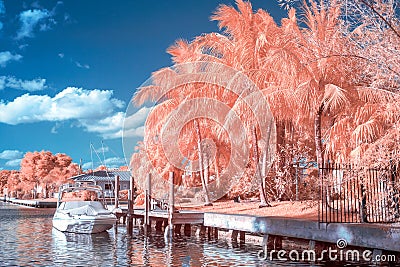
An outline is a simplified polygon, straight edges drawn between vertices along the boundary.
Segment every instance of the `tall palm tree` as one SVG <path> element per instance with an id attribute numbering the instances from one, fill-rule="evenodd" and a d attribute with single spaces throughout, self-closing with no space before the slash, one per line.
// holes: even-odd
<path id="1" fill-rule="evenodd" d="M 376 141 L 398 118 L 398 110 L 392 93 L 398 88 L 400 70 L 396 53 L 400 44 L 396 35 L 398 24 L 390 23 L 392 35 L 385 35 L 387 28 L 372 27 L 368 24 L 357 27 L 348 27 L 342 15 L 343 1 L 336 0 L 315 2 L 311 1 L 304 5 L 303 25 L 299 23 L 294 9 L 289 10 L 288 17 L 283 19 L 279 27 L 265 10 L 252 11 L 251 3 L 237 0 L 237 9 L 222 4 L 211 18 L 219 22 L 222 33 L 213 33 L 201 35 L 190 42 L 179 40 L 167 50 L 176 64 L 199 62 L 221 63 L 237 70 L 249 77 L 258 87 L 267 99 L 275 120 L 278 158 L 284 157 L 279 148 L 291 139 L 286 136 L 290 129 L 299 135 L 314 136 L 315 157 L 320 166 L 324 161 L 324 155 L 341 155 L 347 157 L 364 144 Z M 178 107 L 179 103 L 200 97 L 217 99 L 238 112 L 239 116 L 250 125 L 254 122 L 252 115 L 246 111 L 239 97 L 223 87 L 211 86 L 207 83 L 183 84 L 173 69 L 153 73 L 153 86 L 141 88 L 134 99 L 139 103 L 149 99 L 160 100 L 158 110 L 149 122 L 150 140 L 158 135 L 166 121 L 166 114 Z M 196 147 L 195 128 L 194 123 L 189 123 L 184 133 L 187 148 Z M 373 64 L 379 71 L 371 69 L 371 63 L 383 62 L 386 58 L 390 62 L 390 66 L 383 70 L 379 64 Z M 209 121 L 204 120 L 199 123 L 202 130 L 215 127 Z M 212 131 L 205 130 L 214 141 L 222 139 Z M 378 32 L 379 39 L 375 43 L 369 40 Z M 387 106 L 394 107 L 394 112 L 383 112 Z M 252 144 L 250 134 L 248 145 L 257 148 L 257 142 Z M 390 44 L 390 52 L 383 52 L 383 48 Z M 186 68 L 185 72 L 193 74 L 192 70 Z M 221 169 L 216 162 L 216 173 Z M 373 55 L 379 55 L 379 60 L 373 59 Z M 164 88 L 176 88 L 167 92 Z M 221 128 L 216 128 L 216 133 L 221 132 Z M 229 149 L 221 154 L 229 154 Z"/>

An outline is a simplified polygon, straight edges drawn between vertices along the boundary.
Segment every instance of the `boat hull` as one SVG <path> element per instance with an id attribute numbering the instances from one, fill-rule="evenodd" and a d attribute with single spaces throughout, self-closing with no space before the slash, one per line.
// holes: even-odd
<path id="1" fill-rule="evenodd" d="M 106 216 L 81 216 L 73 218 L 64 218 L 61 216 L 57 217 L 56 215 L 53 219 L 53 227 L 58 230 L 62 232 L 78 233 L 89 234 L 100 233 L 112 228 L 116 221 L 116 217 L 113 215 Z"/>

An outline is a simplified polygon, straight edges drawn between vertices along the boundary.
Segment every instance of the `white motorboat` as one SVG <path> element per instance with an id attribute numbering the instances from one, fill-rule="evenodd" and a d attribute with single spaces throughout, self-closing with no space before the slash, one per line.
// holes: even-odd
<path id="1" fill-rule="evenodd" d="M 59 192 L 57 206 L 53 219 L 53 227 L 62 232 L 81 233 L 91 234 L 103 232 L 111 228 L 116 222 L 116 216 L 110 211 L 106 209 L 105 204 L 103 191 L 101 187 L 96 185 L 80 184 L 78 183 L 73 185 L 69 184 L 61 186 Z"/>

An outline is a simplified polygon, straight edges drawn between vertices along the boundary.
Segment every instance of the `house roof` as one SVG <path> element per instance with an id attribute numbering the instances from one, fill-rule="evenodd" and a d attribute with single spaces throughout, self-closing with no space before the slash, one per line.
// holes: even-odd
<path id="1" fill-rule="evenodd" d="M 90 173 L 77 175 L 70 178 L 68 179 L 71 179 L 75 181 L 114 181 L 116 176 L 119 175 L 120 179 L 120 181 L 130 181 L 131 174 L 130 171 L 109 170 L 105 171 L 106 170 L 102 170 L 100 171 L 95 171 Z"/>

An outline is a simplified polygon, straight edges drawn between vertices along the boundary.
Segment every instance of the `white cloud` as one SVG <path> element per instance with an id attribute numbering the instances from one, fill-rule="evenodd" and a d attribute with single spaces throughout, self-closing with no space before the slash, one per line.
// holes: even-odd
<path id="1" fill-rule="evenodd" d="M 35 91 L 39 91 L 44 89 L 48 87 L 44 84 L 46 83 L 46 79 L 37 78 L 37 79 L 30 80 L 26 80 L 16 79 L 15 77 L 9 76 L 0 76 L 0 90 L 1 90 L 5 88 L 10 88 L 20 90 L 24 90 L 32 92 Z"/>
<path id="2" fill-rule="evenodd" d="M 87 169 L 85 170 L 90 169 L 92 169 L 92 166 L 95 166 L 91 164 L 93 163 L 92 162 L 88 162 L 83 164 L 82 165 L 82 169 Z"/>
<path id="3" fill-rule="evenodd" d="M 144 131 L 145 127 L 143 126 L 141 126 L 139 127 L 126 130 L 124 130 L 123 137 L 144 137 Z"/>
<path id="4" fill-rule="evenodd" d="M 3 90 L 5 87 L 6 81 L 6 77 L 4 76 L 0 76 L 0 90 Z"/>
<path id="5" fill-rule="evenodd" d="M 124 113 L 115 111 L 124 107 L 125 103 L 112 97 L 113 92 L 110 90 L 85 90 L 81 88 L 69 87 L 52 97 L 45 95 L 35 95 L 25 94 L 16 98 L 10 102 L 0 102 L 0 122 L 12 125 L 45 121 L 61 122 L 71 120 L 77 122 L 77 125 L 84 128 L 88 132 L 98 133 L 105 138 L 117 138 L 121 135 L 115 134 L 121 131 Z"/>
<path id="6" fill-rule="evenodd" d="M 62 122 L 56 122 L 54 126 L 52 127 L 50 132 L 53 134 L 57 134 L 58 133 L 58 129 L 62 127 L 63 123 L 62 125 Z"/>
<path id="7" fill-rule="evenodd" d="M 5 14 L 6 10 L 5 9 L 4 2 L 1 0 L 0 1 L 0 14 Z"/>
<path id="8" fill-rule="evenodd" d="M 128 117 L 126 117 L 124 122 L 123 137 L 143 137 L 144 135 L 144 125 L 148 115 L 151 110 L 152 109 L 147 107 L 143 107 L 137 111 L 133 114 Z"/>
<path id="9" fill-rule="evenodd" d="M 20 166 L 21 160 L 23 159 L 16 159 L 14 160 L 10 160 L 5 163 L 5 165 L 11 167 L 15 167 Z"/>
<path id="10" fill-rule="evenodd" d="M 47 18 L 51 16 L 48 10 L 44 9 L 34 9 L 32 10 L 28 10 L 24 11 L 19 14 L 19 19 L 21 23 L 21 27 L 17 33 L 16 39 L 22 39 L 26 37 L 34 37 L 33 32 L 36 25 Z M 41 28 L 46 24 L 42 23 L 44 24 L 41 24 Z"/>
<path id="11" fill-rule="evenodd" d="M 139 126 L 142 126 L 146 120 L 148 115 L 151 110 L 151 108 L 147 107 L 143 107 L 136 111 L 136 112 L 125 119 L 124 126 L 126 129 L 130 129 L 135 128 Z"/>
<path id="12" fill-rule="evenodd" d="M 111 157 L 113 158 L 109 158 L 105 159 L 104 165 L 109 168 L 117 168 L 123 165 L 126 165 L 125 159 L 117 157 Z"/>
<path id="13" fill-rule="evenodd" d="M 82 64 L 79 62 L 75 61 L 75 65 L 80 68 L 90 69 L 90 66 L 87 64 Z"/>
<path id="14" fill-rule="evenodd" d="M 17 54 L 13 54 L 9 51 L 2 51 L 4 52 L 0 52 L 0 65 L 1 67 L 5 67 L 8 63 L 8 62 L 13 61 L 19 61 L 22 57 L 21 55 Z"/>
<path id="15" fill-rule="evenodd" d="M 21 50 L 23 50 L 30 45 L 27 44 L 22 44 L 17 47 Z"/>
<path id="16" fill-rule="evenodd" d="M 100 166 L 105 166 L 108 168 L 118 168 L 127 164 L 124 158 L 116 157 L 112 157 L 110 158 L 106 158 L 104 162 L 87 162 L 82 165 L 82 169 L 86 169 L 84 170 L 91 169 L 95 169 L 99 167 Z"/>
<path id="17" fill-rule="evenodd" d="M 57 125 L 54 125 L 51 129 L 50 133 L 51 132 L 53 134 L 57 134 L 58 133 L 58 129 Z"/>
<path id="18" fill-rule="evenodd" d="M 5 14 L 6 10 L 5 9 L 4 2 L 1 0 L 0 1 L 0 15 L 3 14 Z M 0 22 L 0 31 L 3 27 L 3 24 L 4 23 Z"/>
<path id="19" fill-rule="evenodd" d="M 24 153 L 20 151 L 16 150 L 4 150 L 4 151 L 0 153 L 0 159 L 11 160 L 20 159 L 22 158 Z"/>
<path id="20" fill-rule="evenodd" d="M 101 133 L 103 138 L 108 139 L 120 138 L 121 136 L 124 117 L 124 113 L 122 112 L 117 112 L 117 113 L 99 120 L 94 121 L 92 120 L 80 120 L 81 126 L 83 126 L 88 132 Z"/>

